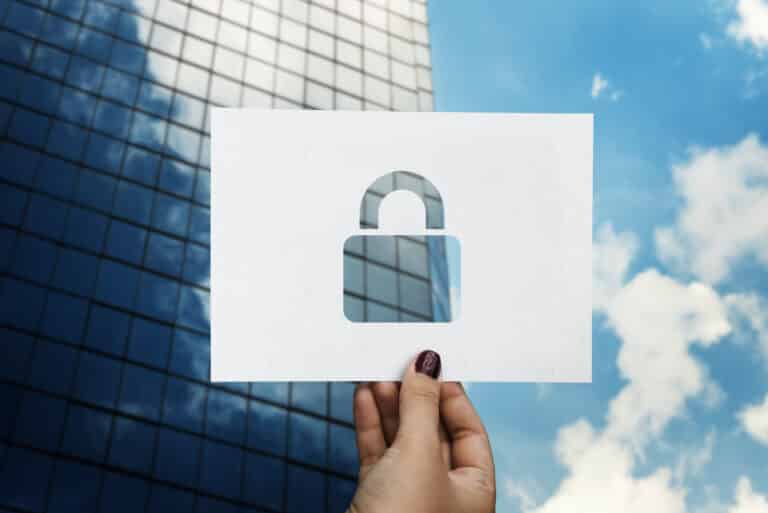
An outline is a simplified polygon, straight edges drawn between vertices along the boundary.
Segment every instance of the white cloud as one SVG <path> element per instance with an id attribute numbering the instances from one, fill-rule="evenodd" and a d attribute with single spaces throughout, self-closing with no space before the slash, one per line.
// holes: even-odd
<path id="1" fill-rule="evenodd" d="M 759 51 L 761 51 L 768 47 L 768 3 L 764 0 L 738 0 L 736 7 L 737 19 L 731 22 L 727 27 L 727 33 L 736 40 L 742 43 L 748 43 L 752 45 Z"/>
<path id="2" fill-rule="evenodd" d="M 624 92 L 615 88 L 600 72 L 596 72 L 593 76 L 591 90 L 591 97 L 594 99 L 598 99 L 604 92 L 610 100 L 615 102 L 622 98 L 624 94 Z"/>
<path id="3" fill-rule="evenodd" d="M 596 239 L 593 243 L 593 308 L 602 309 L 606 307 L 623 285 L 630 263 L 638 248 L 637 236 L 630 232 L 616 233 L 610 223 L 605 223 L 597 230 Z"/>
<path id="4" fill-rule="evenodd" d="M 764 402 L 746 407 L 738 415 L 740 422 L 745 430 L 753 439 L 762 444 L 768 446 L 768 395 L 767 393 Z"/>
<path id="5" fill-rule="evenodd" d="M 591 91 L 591 97 L 596 100 L 601 94 L 608 86 L 608 81 L 602 77 L 602 76 L 598 71 L 593 77 Z"/>
<path id="6" fill-rule="evenodd" d="M 508 478 L 504 481 L 502 489 L 505 495 L 510 498 L 517 501 L 519 506 L 522 511 L 527 511 L 531 509 L 535 506 L 536 502 L 533 489 L 533 485 L 524 483 L 510 478 Z"/>
<path id="7" fill-rule="evenodd" d="M 533 512 L 540 513 L 587 511 L 596 513 L 621 511 L 627 513 L 652 511 L 660 513 L 681 513 L 685 511 L 686 488 L 674 478 L 682 473 L 681 464 L 690 473 L 708 462 L 708 446 L 684 463 L 678 463 L 677 475 L 672 468 L 661 467 L 644 475 L 636 475 L 636 466 L 649 442 L 660 435 L 672 419 L 684 414 L 687 401 L 707 394 L 711 383 L 705 369 L 689 350 L 695 344 L 706 346 L 716 343 L 729 329 L 726 305 L 713 289 L 701 283 L 684 284 L 651 269 L 636 276 L 624 286 L 615 287 L 616 277 L 604 306 L 609 323 L 623 341 L 618 356 L 619 371 L 627 383 L 610 404 L 605 429 L 597 432 L 590 423 L 582 419 L 560 430 L 555 449 L 557 457 L 569 472 L 555 493 Z M 607 268 L 618 269 L 619 277 L 625 272 L 629 258 L 628 243 L 616 244 L 617 237 L 605 228 L 603 239 L 608 247 L 621 248 L 611 260 L 618 263 Z"/>
<path id="8" fill-rule="evenodd" d="M 768 222 L 759 222 L 768 218 L 768 148 L 761 143 L 757 135 L 751 133 L 736 145 L 704 149 L 698 148 L 692 149 L 688 160 L 673 167 L 674 182 L 684 203 L 674 226 L 657 229 L 655 233 L 657 251 L 661 259 L 673 268 L 682 272 L 691 272 L 700 279 L 715 284 L 727 278 L 732 264 L 746 256 L 753 256 L 768 265 Z"/>
<path id="9" fill-rule="evenodd" d="M 691 478 L 695 478 L 712 459 L 713 450 L 716 437 L 715 432 L 711 431 L 706 437 L 702 446 L 685 449 L 677 449 L 679 456 L 674 473 L 674 478 L 678 483 L 682 483 Z"/>
<path id="10" fill-rule="evenodd" d="M 735 503 L 728 509 L 728 513 L 768 513 L 768 501 L 765 496 L 759 494 L 753 491 L 750 480 L 746 477 L 742 476 L 737 483 L 735 495 Z"/>
<path id="11" fill-rule="evenodd" d="M 758 350 L 768 364 L 768 301 L 754 293 L 729 294 L 725 298 L 726 304 L 728 305 L 735 332 L 736 340 L 740 342 L 748 342 L 757 341 Z"/>

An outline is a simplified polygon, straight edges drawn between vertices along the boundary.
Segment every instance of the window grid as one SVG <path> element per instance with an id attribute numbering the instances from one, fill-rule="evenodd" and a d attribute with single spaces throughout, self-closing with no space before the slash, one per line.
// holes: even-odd
<path id="1" fill-rule="evenodd" d="M 0 236 L 10 241 L 0 255 L 0 297 L 4 303 L 17 291 L 23 308 L 33 305 L 20 320 L 3 311 L 0 328 L 15 343 L 0 348 L 24 362 L 22 375 L 7 375 L 0 367 L 0 384 L 20 396 L 8 409 L 20 413 L 29 392 L 64 403 L 62 426 L 52 450 L 18 439 L 15 424 L 7 435 L 0 430 L 0 475 L 7 471 L 8 448 L 31 451 L 56 461 L 44 488 L 46 510 L 61 466 L 68 462 L 81 463 L 98 474 L 97 502 L 111 494 L 122 475 L 190 493 L 199 512 L 212 498 L 253 511 L 284 511 L 290 507 L 288 481 L 298 468 L 318 473 L 325 510 L 339 503 L 336 482 L 353 483 L 355 470 L 335 460 L 338 448 L 331 439 L 348 440 L 352 429 L 350 384 L 312 383 L 321 394 L 307 400 L 305 384 L 288 384 L 268 390 L 268 384 L 211 384 L 206 369 L 197 369 L 189 351 L 204 355 L 209 345 L 192 346 L 208 338 L 206 302 L 211 287 L 206 275 L 209 170 L 208 107 L 215 104 L 268 103 L 265 107 L 398 109 L 403 106 L 432 109 L 425 8 L 423 2 L 374 2 L 384 13 L 385 26 L 377 28 L 365 18 L 370 3 L 338 0 L 301 4 L 287 0 L 216 3 L 143 0 L 136 9 L 120 1 L 81 1 L 15 0 L 0 7 L 0 38 L 12 44 L 0 51 L 0 74 L 24 78 L 25 87 L 0 86 L 0 151 L 37 162 L 27 170 L 15 165 L 0 173 L 0 196 L 14 206 L 0 208 Z M 159 477 L 161 437 L 166 432 L 196 441 L 196 474 L 190 484 Z M 251 456 L 282 463 L 282 498 L 270 506 L 245 497 Z M 85 411 L 109 419 L 99 459 L 68 452 L 67 429 Z M 249 433 L 266 406 L 285 413 L 285 448 L 280 452 L 254 447 Z M 233 496 L 207 481 L 203 458 L 227 453 L 238 455 L 241 481 Z M 140 426 L 151 439 L 150 458 L 139 471 L 118 459 L 123 429 L 127 425 Z M 306 417 L 320 423 L 316 435 L 324 454 L 324 464 L 290 456 L 301 447 L 291 447 L 295 419 Z M 211 429 L 214 397 L 227 397 L 245 404 L 242 437 Z M 152 376 L 152 399 L 141 403 L 146 410 L 133 410 L 132 388 L 138 375 Z M 153 346 L 151 354 L 139 341 L 141 322 L 168 331 L 163 346 Z M 97 344 L 96 325 L 102 319 L 124 318 L 124 332 Z M 175 413 L 178 394 L 200 390 L 199 409 L 191 418 Z M 52 354 L 70 354 L 59 382 L 41 380 Z M 398 245 L 394 264 L 377 265 L 428 285 L 432 268 L 417 273 L 403 268 Z M 21 266 L 22 245 L 45 248 L 49 268 L 40 261 Z M 302 92 L 294 97 L 279 89 L 268 72 L 298 79 Z M 84 376 L 93 369 L 101 373 L 114 368 L 102 390 L 90 390 Z M 125 290 L 110 290 L 102 276 L 106 271 L 128 277 Z M 331 72 L 308 78 L 310 58 L 329 61 Z M 366 92 L 369 75 L 382 83 L 387 96 L 375 100 Z M 194 24 L 207 15 L 215 22 L 213 32 L 190 33 Z M 153 260 L 156 247 L 173 248 L 174 260 L 160 264 Z M 278 28 L 254 30 L 255 16 L 273 16 Z M 279 62 L 281 47 L 300 56 L 295 68 Z M 311 23 L 312 8 L 333 21 L 326 30 Z M 14 8 L 41 18 L 29 24 L 18 23 Z M 160 291 L 168 292 L 167 305 L 144 305 Z M 47 205 L 62 215 L 42 221 L 38 213 Z M 384 47 L 366 43 L 366 32 L 383 36 Z M 203 87 L 191 88 L 185 74 L 199 74 Z M 89 262 L 94 263 L 86 278 L 71 271 Z M 256 84 L 249 75 L 249 62 L 260 65 Z M 351 90 L 342 78 L 352 74 L 360 83 Z M 0 494 L 0 508 L 17 508 Z M 408 38 L 392 31 L 396 24 L 406 28 Z M 86 221 L 100 227 L 77 229 L 70 228 Z M 420 314 L 389 303 L 411 318 Z M 137 150 L 143 151 L 144 165 L 136 167 Z M 76 309 L 77 316 L 66 316 L 62 305 Z M 104 122 L 122 114 L 123 124 Z M 149 491 L 143 508 L 149 508 L 153 492 Z M 361 258 L 376 260 L 366 248 Z M 54 25 L 67 30 L 43 32 Z M 400 58 L 409 47 L 414 55 Z"/>

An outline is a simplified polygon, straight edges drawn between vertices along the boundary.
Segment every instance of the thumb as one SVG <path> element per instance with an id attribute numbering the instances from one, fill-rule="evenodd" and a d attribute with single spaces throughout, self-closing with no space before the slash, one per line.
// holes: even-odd
<path id="1" fill-rule="evenodd" d="M 403 379 L 399 395 L 400 401 L 399 407 L 400 423 L 395 443 L 406 444 L 414 443 L 427 446 L 439 447 L 439 433 L 440 419 L 439 412 L 440 390 L 440 383 L 438 379 L 441 369 L 441 360 L 439 355 L 430 349 L 421 352 L 409 366 Z"/>

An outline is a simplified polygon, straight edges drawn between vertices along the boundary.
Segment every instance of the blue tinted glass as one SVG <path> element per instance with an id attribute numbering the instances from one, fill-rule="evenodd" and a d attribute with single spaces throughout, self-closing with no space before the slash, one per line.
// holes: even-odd
<path id="1" fill-rule="evenodd" d="M 85 0 L 52 0 L 50 8 L 55 12 L 74 20 L 80 19 L 85 6 Z"/>
<path id="2" fill-rule="evenodd" d="M 287 496 L 286 511 L 289 513 L 303 513 L 307 511 L 315 511 L 323 509 L 323 505 L 325 501 L 325 478 L 324 474 L 295 466 L 289 464 L 287 475 Z"/>
<path id="3" fill-rule="evenodd" d="M 158 478 L 187 486 L 196 486 L 201 439 L 198 437 L 160 428 L 158 434 L 156 462 L 154 475 Z"/>
<path id="4" fill-rule="evenodd" d="M 368 301 L 365 306 L 366 308 L 366 318 L 368 322 L 398 322 L 398 312 L 397 310 Z"/>
<path id="5" fill-rule="evenodd" d="M 85 205 L 90 206 L 103 211 L 110 211 L 112 206 L 116 182 L 114 178 L 90 171 L 86 170 L 81 170 L 77 197 L 78 201 Z"/>
<path id="6" fill-rule="evenodd" d="M 209 372 L 210 343 L 208 338 L 183 330 L 177 329 L 174 334 L 174 338 L 170 364 L 170 370 L 175 373 L 202 380 L 209 380 Z"/>
<path id="7" fill-rule="evenodd" d="M 203 408 L 205 397 L 205 388 L 199 385 L 186 381 L 174 378 L 169 378 L 167 384 L 166 395 L 164 409 L 163 420 L 169 424 L 201 433 L 202 429 Z"/>
<path id="8" fill-rule="evenodd" d="M 41 160 L 41 155 L 38 151 L 33 151 L 15 144 L 5 143 L 0 146 L 0 159 L 4 163 L 0 170 L 0 176 L 13 182 L 25 185 L 31 185 L 33 181 Z"/>
<path id="9" fill-rule="evenodd" d="M 432 311 L 431 294 L 429 282 L 421 280 L 405 275 L 399 275 L 402 303 L 402 307 L 420 314 L 427 316 L 431 316 Z"/>
<path id="10" fill-rule="evenodd" d="M 29 145 L 41 148 L 43 147 L 48 130 L 49 122 L 48 118 L 38 114 L 19 108 L 14 113 L 8 133 L 10 137 Z"/>
<path id="11" fill-rule="evenodd" d="M 15 67 L 0 64 L 0 98 L 11 100 L 15 100 L 21 84 L 23 75 L 22 71 Z M 6 38 L 4 36 L 5 32 L 0 31 L 0 56 L 9 51 L 9 49 L 3 48 L 2 44 Z"/>
<path id="12" fill-rule="evenodd" d="M 102 84 L 101 92 L 104 97 L 112 99 L 120 103 L 123 103 L 130 107 L 136 98 L 139 88 L 139 80 L 136 76 L 113 69 L 109 68 L 106 72 Z"/>
<path id="13" fill-rule="evenodd" d="M 16 225 L 20 225 L 23 214 L 23 210 L 28 198 L 28 194 L 14 187 L 10 187 L 0 183 L 0 221 L 9 224 Z"/>
<path id="14" fill-rule="evenodd" d="M 291 412 L 288 417 L 290 437 L 289 446 L 289 456 L 303 462 L 319 465 L 324 465 L 326 461 L 326 442 L 327 438 L 326 433 L 326 422 L 301 414 Z"/>
<path id="15" fill-rule="evenodd" d="M 152 487 L 146 513 L 187 513 L 192 512 L 195 501 L 195 496 L 188 492 L 166 486 L 156 483 Z"/>
<path id="16" fill-rule="evenodd" d="M 169 280 L 147 272 L 143 272 L 136 305 L 136 309 L 140 312 L 152 317 L 158 318 L 165 321 L 172 322 L 175 316 L 178 299 L 179 283 Z"/>
<path id="17" fill-rule="evenodd" d="M 62 451 L 94 461 L 100 462 L 104 458 L 107 446 L 107 439 L 111 424 L 111 416 L 98 411 L 71 404 L 67 417 L 65 432 L 62 444 Z"/>
<path id="18" fill-rule="evenodd" d="M 180 275 L 184 256 L 184 245 L 181 241 L 150 231 L 147 252 L 145 259 L 145 265 L 153 270 L 176 276 Z"/>
<path id="19" fill-rule="evenodd" d="M 0 376 L 17 381 L 22 382 L 32 355 L 35 341 L 32 337 L 7 329 L 0 329 L 0 354 L 2 357 L 3 364 L 0 368 Z"/>
<path id="20" fill-rule="evenodd" d="M 107 260 L 102 260 L 99 272 L 99 277 L 96 292 L 96 297 L 108 303 L 125 308 L 129 308 L 132 306 L 138 282 L 139 272 L 135 269 Z"/>
<path id="21" fill-rule="evenodd" d="M 121 180 L 118 186 L 115 208 L 116 213 L 130 220 L 140 224 L 149 224 L 153 192 L 143 187 Z"/>
<path id="22" fill-rule="evenodd" d="M 18 3 L 12 3 L 6 15 L 4 25 L 13 28 L 16 32 L 21 32 L 31 37 L 37 37 L 41 27 L 44 14 L 42 11 L 26 5 Z"/>
<path id="23" fill-rule="evenodd" d="M 145 146 L 154 151 L 162 151 L 164 143 L 166 122 L 159 118 L 139 112 L 135 112 L 134 114 L 129 137 L 130 141 L 139 145 Z"/>
<path id="24" fill-rule="evenodd" d="M 157 155 L 133 146 L 128 146 L 126 153 L 125 161 L 123 165 L 123 175 L 151 186 L 155 183 L 157 176 L 161 158 Z"/>
<path id="25" fill-rule="evenodd" d="M 113 38 L 85 27 L 82 27 L 78 35 L 78 40 L 77 51 L 90 58 L 105 64 L 108 60 L 113 40 Z"/>
<path id="26" fill-rule="evenodd" d="M 261 450 L 281 455 L 285 454 L 286 442 L 286 428 L 287 410 L 257 401 L 250 401 L 249 408 L 247 445 L 252 448 Z"/>
<path id="27" fill-rule="evenodd" d="M 209 209 L 203 207 L 193 206 L 191 210 L 190 217 L 189 238 L 194 241 L 206 245 L 210 245 L 210 213 Z"/>
<path id="28" fill-rule="evenodd" d="M 156 428 L 148 424 L 121 417 L 116 419 L 112 436 L 112 443 L 109 453 L 108 463 L 140 473 L 147 473 L 151 472 L 152 456 L 156 433 Z M 141 511 L 143 507 L 136 510 Z"/>
<path id="29" fill-rule="evenodd" d="M 152 215 L 152 225 L 158 229 L 182 236 L 186 235 L 189 216 L 190 203 L 161 193 L 157 193 L 155 203 Z"/>
<path id="30" fill-rule="evenodd" d="M 113 174 L 118 174 L 125 147 L 123 143 L 117 140 L 92 132 L 89 139 L 84 159 L 86 164 Z"/>
<path id="31" fill-rule="evenodd" d="M 143 511 L 149 491 L 149 486 L 146 480 L 113 473 L 110 472 L 105 474 L 101 495 L 100 504 L 100 513 L 134 513 Z"/>
<path id="32" fill-rule="evenodd" d="M 16 242 L 16 231 L 9 229 L 0 227 L 0 272 L 5 272 L 9 265 L 10 265 L 12 253 Z"/>
<path id="33" fill-rule="evenodd" d="M 54 268 L 56 258 L 55 245 L 51 243 L 35 237 L 21 234 L 18 239 L 17 246 L 11 266 L 12 273 L 18 276 L 43 283 L 47 283 L 50 279 Z"/>
<path id="34" fill-rule="evenodd" d="M 201 138 L 199 133 L 193 131 L 174 124 L 169 124 L 168 129 L 166 150 L 168 154 L 187 161 L 194 164 L 198 161 L 198 155 L 201 144 Z"/>
<path id="35" fill-rule="evenodd" d="M 356 483 L 351 480 L 347 480 L 334 477 L 329 477 L 328 504 L 329 512 L 333 513 L 346 511 L 350 504 L 356 490 Z"/>
<path id="36" fill-rule="evenodd" d="M 361 295 L 364 294 L 363 260 L 348 255 L 344 255 L 343 283 L 344 291 L 356 293 Z"/>
<path id="37" fill-rule="evenodd" d="M 0 56 L 4 59 L 21 65 L 25 65 L 31 56 L 32 50 L 32 41 L 21 36 L 2 30 L 0 30 Z"/>
<path id="38" fill-rule="evenodd" d="M 337 382 L 333 382 L 331 386 L 330 415 L 335 418 L 349 422 L 353 422 L 353 410 L 352 410 L 355 385 L 351 383 Z"/>
<path id="39" fill-rule="evenodd" d="M 69 213 L 64 237 L 64 241 L 68 243 L 90 251 L 98 252 L 101 251 L 108 223 L 108 219 L 104 216 L 91 211 L 75 207 L 71 207 Z"/>
<path id="40" fill-rule="evenodd" d="M 98 268 L 98 259 L 91 255 L 86 254 L 76 250 L 62 248 L 59 252 L 59 257 L 53 282 L 55 286 L 60 287 L 77 294 L 88 295 L 92 292 L 96 279 L 96 275 Z"/>
<path id="41" fill-rule="evenodd" d="M 162 165 L 162 170 L 158 184 L 159 188 L 168 192 L 183 196 L 190 197 L 194 189 L 195 171 L 192 167 L 177 161 L 165 159 Z"/>
<path id="42" fill-rule="evenodd" d="M 66 214 L 68 208 L 65 203 L 42 196 L 32 194 L 24 224 L 25 228 L 35 233 L 55 239 L 60 239 L 64 233 Z"/>
<path id="43" fill-rule="evenodd" d="M 86 337 L 84 345 L 117 355 L 123 354 L 128 334 L 130 317 L 124 313 L 105 307 L 97 305 L 93 305 L 91 309 Z"/>
<path id="44" fill-rule="evenodd" d="M 55 393 L 63 394 L 69 391 L 74 371 L 76 350 L 61 344 L 47 342 L 40 340 L 37 344 L 27 382 L 32 386 Z"/>
<path id="45" fill-rule="evenodd" d="M 47 513 L 65 513 L 95 511 L 102 477 L 101 472 L 98 468 L 80 463 L 63 460 L 58 460 L 56 464 L 55 474 Z"/>
<path id="46" fill-rule="evenodd" d="M 162 396 L 165 379 L 165 375 L 131 364 L 125 364 L 119 403 L 119 408 L 124 412 L 153 420 L 159 419 L 162 402 Z"/>
<path id="47" fill-rule="evenodd" d="M 93 122 L 93 127 L 98 130 L 102 131 L 111 136 L 117 138 L 123 138 L 126 136 L 130 118 L 130 111 L 128 108 L 106 100 L 99 100 L 97 104 Z"/>
<path id="48" fill-rule="evenodd" d="M 87 301 L 64 294 L 49 291 L 41 327 L 41 331 L 44 335 L 74 343 L 79 343 L 84 329 L 88 305 Z"/>
<path id="49" fill-rule="evenodd" d="M 114 220 L 110 226 L 106 246 L 106 254 L 121 260 L 125 260 L 135 264 L 140 264 L 142 257 L 147 233 L 146 230 L 125 223 L 120 221 Z"/>
<path id="50" fill-rule="evenodd" d="M 111 32 L 116 28 L 120 10 L 105 3 L 91 1 L 87 6 L 83 20 L 85 24 L 97 27 L 104 31 Z"/>
<path id="51" fill-rule="evenodd" d="M 75 385 L 75 395 L 85 401 L 105 407 L 112 407 L 116 404 L 121 368 L 121 364 L 117 361 L 90 353 L 82 352 L 79 360 Z"/>
<path id="52" fill-rule="evenodd" d="M 45 289 L 7 278 L 0 282 L 0 305 L 4 305 L 0 312 L 0 318 L 3 324 L 35 331 L 42 314 L 45 295 Z"/>
<path id="53" fill-rule="evenodd" d="M 6 103 L 0 102 L 0 133 L 5 131 L 5 129 L 10 119 L 13 110 L 12 106 Z M 4 80 L 4 78 L 2 70 L 2 66 L 0 66 L 0 81 Z M 0 84 L 0 98 L 2 98 L 2 90 L 3 86 Z"/>
<path id="54" fill-rule="evenodd" d="M 199 168 L 197 175 L 197 180 L 194 198 L 197 201 L 206 205 L 210 205 L 210 173 Z"/>
<path id="55" fill-rule="evenodd" d="M 201 464 L 200 485 L 202 489 L 215 494 L 235 498 L 240 496 L 240 489 L 242 462 L 243 453 L 240 449 L 206 440 L 203 444 L 203 458 Z"/>
<path id="56" fill-rule="evenodd" d="M 326 383 L 316 382 L 298 382 L 292 384 L 292 391 L 291 404 L 300 408 L 320 414 L 325 415 L 327 410 L 326 408 L 327 402 L 327 387 Z"/>
<path id="57" fill-rule="evenodd" d="M 356 445 L 356 437 L 355 432 L 352 428 L 331 424 L 330 427 L 330 457 L 329 465 L 335 470 L 352 476 L 357 475 L 358 469 L 358 461 Z"/>
<path id="58" fill-rule="evenodd" d="M 10 438 L 10 434 L 15 422 L 15 413 L 21 398 L 21 388 L 8 384 L 0 383 L 0 405 L 7 414 L 0 417 L 0 436 L 4 439 Z M 2 455 L 0 455 L 0 468 L 2 468 Z M 0 344 L 0 351 L 3 350 L 4 344 Z"/>
<path id="59" fill-rule="evenodd" d="M 200 497 L 197 502 L 196 509 L 196 513 L 240 513 L 238 507 L 233 504 L 205 497 Z"/>
<path id="60" fill-rule="evenodd" d="M 242 444 L 245 438 L 246 418 L 246 402 L 245 398 L 217 389 L 211 388 L 208 392 L 207 400 L 206 423 L 205 431 L 209 436 L 226 440 L 238 444 Z"/>
<path id="61" fill-rule="evenodd" d="M 48 457 L 30 450 L 14 447 L 8 447 L 5 464 L 0 474 L 0 494 L 6 505 L 33 511 L 43 511 L 47 494 L 48 484 L 53 466 L 53 461 Z"/>
<path id="62" fill-rule="evenodd" d="M 68 123 L 56 120 L 53 124 L 47 141 L 46 150 L 50 152 L 71 160 L 79 160 L 83 153 L 87 137 L 87 132 L 80 128 Z"/>
<path id="63" fill-rule="evenodd" d="M 136 107 L 140 109 L 145 110 L 157 116 L 163 117 L 167 117 L 170 109 L 172 91 L 164 87 L 160 86 L 148 81 L 142 81 L 137 102 Z"/>
<path id="64" fill-rule="evenodd" d="M 44 157 L 39 168 L 36 179 L 37 188 L 66 200 L 73 198 L 78 171 L 74 165 L 55 158 L 48 157 Z"/>
<path id="65" fill-rule="evenodd" d="M 66 407 L 66 401 L 54 398 L 45 394 L 30 391 L 26 391 L 23 396 L 20 409 L 17 414 L 14 440 L 16 443 L 30 445 L 41 449 L 53 451 L 57 449 L 64 422 L 64 418 Z"/>
<path id="66" fill-rule="evenodd" d="M 41 36 L 43 40 L 64 48 L 68 50 L 72 48 L 76 39 L 78 26 L 60 17 L 52 15 L 48 15 L 44 21 Z"/>
<path id="67" fill-rule="evenodd" d="M 258 455 L 246 452 L 245 475 L 243 497 L 246 501 L 276 510 L 281 510 L 284 481 L 284 462 L 278 459 Z M 314 507 L 307 511 L 316 511 Z"/>
<path id="68" fill-rule="evenodd" d="M 205 136 L 202 140 L 201 146 L 200 157 L 199 165 L 204 166 L 202 167 L 210 168 L 210 136 Z"/>
<path id="69" fill-rule="evenodd" d="M 209 293 L 187 286 L 182 286 L 181 291 L 179 309 L 176 321 L 183 326 L 202 331 L 208 332 L 210 328 L 209 309 Z"/>
<path id="70" fill-rule="evenodd" d="M 91 119 L 96 107 L 96 98 L 84 92 L 67 86 L 63 87 L 58 111 L 58 115 L 71 122 L 90 125 Z"/>
<path id="71" fill-rule="evenodd" d="M 165 368 L 167 364 L 172 330 L 169 326 L 162 325 L 158 323 L 138 318 L 134 318 L 133 325 L 128 353 L 129 358 L 161 368 Z"/>
<path id="72" fill-rule="evenodd" d="M 56 108 L 59 95 L 60 85 L 53 81 L 28 73 L 20 90 L 18 101 L 24 105 L 34 109 L 42 111 L 48 114 L 55 114 L 57 110 Z"/>
<path id="73" fill-rule="evenodd" d="M 210 287 L 210 253 L 208 248 L 191 244 L 187 244 L 186 257 L 184 265 L 184 278 L 202 287 Z"/>
<path id="74" fill-rule="evenodd" d="M 116 40 L 113 49 L 112 55 L 110 61 L 112 65 L 121 70 L 138 75 L 143 71 L 145 59 L 145 50 L 140 46 L 129 43 L 124 41 Z"/>

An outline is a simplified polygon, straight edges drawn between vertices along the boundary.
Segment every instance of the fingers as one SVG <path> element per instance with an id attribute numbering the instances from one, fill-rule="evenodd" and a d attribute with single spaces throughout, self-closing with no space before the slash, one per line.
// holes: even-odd
<path id="1" fill-rule="evenodd" d="M 388 446 L 392 444 L 395 438 L 398 429 L 399 421 L 399 384 L 392 382 L 379 382 L 371 384 L 371 388 L 379 411 L 385 439 Z"/>
<path id="2" fill-rule="evenodd" d="M 441 364 L 439 355 L 433 351 L 423 351 L 409 366 L 405 374 L 400 390 L 400 421 L 395 443 L 410 444 L 414 443 L 426 448 L 439 448 L 439 432 L 440 418 L 439 414 L 440 386 L 438 379 Z"/>
<path id="3" fill-rule="evenodd" d="M 385 440 L 381 420 L 374 396 L 369 384 L 358 384 L 355 390 L 353 405 L 357 444 L 360 463 L 360 479 L 364 478 L 366 471 L 379 460 L 386 450 L 387 446 Z"/>
<path id="4" fill-rule="evenodd" d="M 471 467 L 483 470 L 493 481 L 494 475 L 494 468 L 490 443 L 485 429 L 469 398 L 460 383 L 444 383 L 441 388 L 440 401 L 440 408 L 442 419 L 452 443 L 451 460 L 454 468 Z"/>

